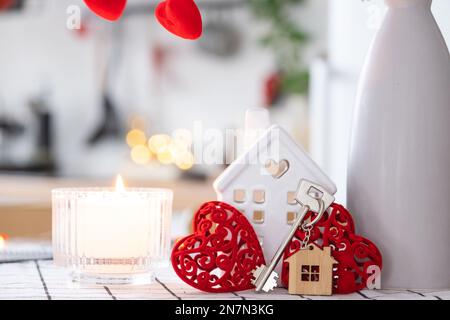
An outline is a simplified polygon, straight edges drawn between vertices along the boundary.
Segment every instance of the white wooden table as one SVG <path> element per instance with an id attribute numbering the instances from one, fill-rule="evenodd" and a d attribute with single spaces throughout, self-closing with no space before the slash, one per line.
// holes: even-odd
<path id="1" fill-rule="evenodd" d="M 218 299 L 235 300 L 282 299 L 305 300 L 328 299 L 376 300 L 391 299 L 443 300 L 450 300 L 450 290 L 364 290 L 360 292 L 347 295 L 334 295 L 330 297 L 325 297 L 294 295 L 289 295 L 285 289 L 280 288 L 268 294 L 257 294 L 251 291 L 222 294 L 210 294 L 201 292 L 185 284 L 169 269 L 162 270 L 157 272 L 155 282 L 149 285 L 133 286 L 109 286 L 81 285 L 72 282 L 64 269 L 53 265 L 52 260 L 34 260 L 24 262 L 0 263 L 0 299 L 37 299 L 41 300 L 80 299 L 120 300 L 125 299 L 151 299 L 205 300 Z"/>
<path id="2" fill-rule="evenodd" d="M 289 295 L 286 289 L 278 288 L 268 294 L 256 294 L 253 290 L 221 294 L 210 294 L 199 291 L 187 285 L 177 277 L 170 267 L 155 272 L 156 279 L 151 285 L 128 286 L 119 286 L 83 285 L 73 282 L 65 269 L 54 265 L 51 259 L 52 251 L 50 242 L 42 242 L 22 240 L 20 241 L 10 241 L 6 247 L 0 250 L 0 299 L 37 299 L 41 300 L 72 299 L 89 299 L 114 300 L 129 299 L 214 300 L 218 299 L 235 300 L 315 300 L 324 299 L 343 300 L 348 299 L 355 300 L 410 299 L 419 300 L 450 300 L 450 290 L 365 290 L 347 295 L 335 295 L 328 297 L 293 295 Z"/>

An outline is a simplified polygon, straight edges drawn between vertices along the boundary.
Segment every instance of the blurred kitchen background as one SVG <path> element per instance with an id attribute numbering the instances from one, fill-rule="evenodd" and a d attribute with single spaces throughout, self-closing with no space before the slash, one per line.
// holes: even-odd
<path id="1" fill-rule="evenodd" d="M 337 201 L 345 203 L 345 180 L 351 118 L 358 77 L 366 52 L 386 10 L 382 0 L 197 0 L 204 22 L 204 33 L 199 41 L 186 41 L 171 35 L 158 24 L 152 14 L 157 0 L 129 0 L 124 16 L 116 23 L 106 22 L 91 13 L 81 0 L 0 0 L 0 237 L 49 237 L 51 224 L 50 189 L 62 186 L 109 186 L 119 172 L 130 186 L 166 186 L 175 190 L 174 219 L 174 234 L 182 234 L 198 204 L 215 198 L 211 182 L 224 169 L 222 165 L 195 164 L 191 152 L 189 131 L 201 120 L 203 128 L 236 129 L 244 126 L 245 109 L 256 107 L 268 107 L 273 122 L 281 124 L 301 143 L 338 186 Z M 434 0 L 433 11 L 446 40 L 450 44 L 450 0 Z M 175 156 L 171 149 L 180 147 L 186 150 Z M 81 26 L 74 20 L 80 9 Z"/>

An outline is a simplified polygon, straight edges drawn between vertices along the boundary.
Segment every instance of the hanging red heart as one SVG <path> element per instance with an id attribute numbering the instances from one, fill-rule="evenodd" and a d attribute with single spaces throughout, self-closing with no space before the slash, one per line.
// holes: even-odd
<path id="1" fill-rule="evenodd" d="M 222 202 L 215 201 L 206 203 L 197 211 L 193 222 L 194 233 L 178 241 L 173 248 L 171 259 L 174 270 L 183 281 L 192 286 L 203 291 L 216 293 L 237 291 L 250 289 L 255 287 L 251 284 L 252 270 L 265 263 L 264 256 L 255 232 L 245 216 L 232 206 Z"/>
<path id="2" fill-rule="evenodd" d="M 119 19 L 125 9 L 126 4 L 128 0 L 84 0 L 87 6 L 95 13 L 101 17 L 107 20 L 111 21 L 115 21 Z"/>
<path id="3" fill-rule="evenodd" d="M 15 2 L 15 0 L 0 0 L 0 10 L 6 10 L 10 8 Z"/>
<path id="4" fill-rule="evenodd" d="M 199 9 L 193 0 L 167 0 L 159 3 L 155 11 L 155 15 L 160 24 L 170 32 L 182 38 L 189 39 L 196 39 L 200 37 L 202 33 L 202 18 Z"/>
<path id="5" fill-rule="evenodd" d="M 355 229 L 352 217 L 348 211 L 342 206 L 338 204 L 332 204 L 330 208 L 316 225 L 312 228 L 309 243 L 313 242 L 320 247 L 331 247 L 333 258 L 339 262 L 333 272 L 333 293 L 350 293 L 358 291 L 366 287 L 367 280 L 370 275 L 368 268 L 374 265 L 382 269 L 382 257 L 380 252 L 376 246 L 369 240 L 355 234 Z M 305 232 L 299 228 L 290 244 L 286 249 L 284 255 L 284 260 L 298 251 L 305 236 Z M 289 266 L 288 262 L 283 262 L 282 275 L 282 283 L 288 287 Z M 309 212 L 305 219 L 313 216 L 313 212 Z"/>

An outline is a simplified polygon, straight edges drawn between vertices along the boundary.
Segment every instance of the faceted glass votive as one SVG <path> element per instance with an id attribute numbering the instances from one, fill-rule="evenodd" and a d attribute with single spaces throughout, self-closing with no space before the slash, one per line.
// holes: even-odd
<path id="1" fill-rule="evenodd" d="M 170 244 L 170 229 L 173 193 L 169 189 L 137 188 L 127 188 L 121 191 L 104 188 L 68 188 L 52 190 L 52 224 L 54 261 L 58 265 L 71 268 L 74 279 L 83 282 L 106 284 L 150 283 L 152 279 L 152 270 L 168 263 Z"/>

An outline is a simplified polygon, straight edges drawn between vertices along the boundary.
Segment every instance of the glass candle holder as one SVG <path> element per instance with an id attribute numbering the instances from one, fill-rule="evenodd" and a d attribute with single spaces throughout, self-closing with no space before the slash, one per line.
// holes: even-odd
<path id="1" fill-rule="evenodd" d="M 52 190 L 52 224 L 54 261 L 58 265 L 70 268 L 75 281 L 105 284 L 117 284 L 148 283 L 152 281 L 152 270 L 168 262 L 170 246 L 170 227 L 173 195 L 172 191 L 167 189 L 139 188 L 124 188 L 120 190 L 101 188 L 68 188 Z"/>

